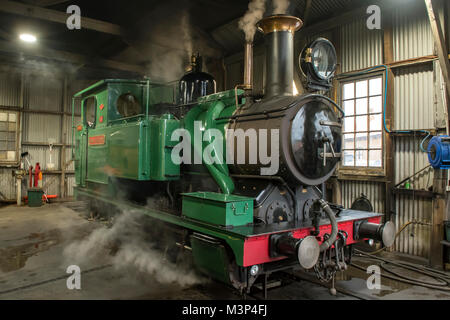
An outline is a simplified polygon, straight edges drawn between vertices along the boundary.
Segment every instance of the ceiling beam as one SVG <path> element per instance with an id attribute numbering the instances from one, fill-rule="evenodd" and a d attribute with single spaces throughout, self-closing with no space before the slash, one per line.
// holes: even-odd
<path id="1" fill-rule="evenodd" d="M 435 7 L 435 4 L 433 4 L 432 0 L 425 0 L 426 5 L 432 31 L 435 45 L 437 52 L 442 72 L 446 86 L 447 92 L 450 97 L 450 83 L 449 79 L 450 73 L 450 64 L 448 58 L 447 46 L 445 40 L 443 31 L 438 12 Z M 448 107 L 450 108 L 450 104 Z"/>
<path id="2" fill-rule="evenodd" d="M 19 54 L 23 54 L 27 56 L 48 59 L 80 65 L 86 65 L 130 72 L 139 74 L 143 74 L 143 67 L 139 65 L 134 65 L 112 60 L 96 58 L 86 56 L 69 52 L 39 47 L 35 47 L 25 44 L 23 45 L 16 43 L 5 41 L 0 41 L 0 52 Z"/>
<path id="3" fill-rule="evenodd" d="M 22 2 L 24 2 L 29 4 L 34 5 L 41 7 L 47 7 L 52 6 L 63 3 L 69 2 L 71 0 L 26 0 Z"/>
<path id="4" fill-rule="evenodd" d="M 331 30 L 346 23 L 353 21 L 359 17 L 363 17 L 367 15 L 366 13 L 367 7 L 363 7 L 350 11 L 348 11 L 338 16 L 335 16 L 331 18 L 309 25 L 304 28 L 300 29 L 299 33 L 306 34 L 311 32 L 316 33 L 320 33 L 326 31 Z"/>
<path id="5" fill-rule="evenodd" d="M 65 24 L 69 16 L 66 12 L 59 11 L 21 3 L 5 0 L 0 0 L 0 11 L 8 13 L 44 20 L 58 23 Z M 125 34 L 124 30 L 118 25 L 81 16 L 81 28 L 84 29 L 94 30 L 99 32 L 121 36 Z"/>

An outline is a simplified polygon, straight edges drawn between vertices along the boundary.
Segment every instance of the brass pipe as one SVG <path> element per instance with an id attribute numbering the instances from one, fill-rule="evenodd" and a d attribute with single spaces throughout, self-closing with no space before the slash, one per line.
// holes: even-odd
<path id="1" fill-rule="evenodd" d="M 245 46 L 244 61 L 244 80 L 243 85 L 246 90 L 252 90 L 253 86 L 253 43 L 249 42 L 246 42 Z"/>

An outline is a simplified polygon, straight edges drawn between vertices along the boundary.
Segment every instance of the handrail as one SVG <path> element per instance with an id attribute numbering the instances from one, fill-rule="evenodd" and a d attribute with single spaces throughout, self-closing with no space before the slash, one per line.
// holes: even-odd
<path id="1" fill-rule="evenodd" d="M 75 96 L 73 96 L 72 99 L 72 140 L 71 151 L 72 159 L 70 160 L 74 160 L 74 141 L 75 129 L 74 118 L 75 100 Z"/>
<path id="2" fill-rule="evenodd" d="M 134 116 L 127 117 L 111 120 L 110 121 L 111 123 L 115 123 L 117 122 L 130 120 L 135 118 L 144 117 L 145 117 L 145 114 L 141 113 L 143 114 L 139 114 Z"/>

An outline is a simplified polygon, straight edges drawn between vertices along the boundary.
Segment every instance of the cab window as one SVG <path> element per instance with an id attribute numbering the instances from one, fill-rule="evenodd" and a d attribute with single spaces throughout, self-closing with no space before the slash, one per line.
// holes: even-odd
<path id="1" fill-rule="evenodd" d="M 120 115 L 124 118 L 132 117 L 137 115 L 142 114 L 142 109 L 141 105 L 138 100 L 134 95 L 130 93 L 125 93 L 127 94 L 123 94 L 118 98 L 117 103 L 117 110 Z"/>
<path id="2" fill-rule="evenodd" d="M 93 128 L 95 127 L 96 113 L 96 98 L 94 97 L 88 97 L 84 102 L 85 123 L 89 128 Z"/>

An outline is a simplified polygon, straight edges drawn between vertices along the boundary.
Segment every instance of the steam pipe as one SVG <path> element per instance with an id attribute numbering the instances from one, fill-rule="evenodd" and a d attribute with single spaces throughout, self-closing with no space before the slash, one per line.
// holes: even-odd
<path id="1" fill-rule="evenodd" d="M 253 86 L 253 43 L 249 42 L 246 42 L 245 46 L 244 61 L 244 84 L 243 86 L 245 90 L 252 90 Z"/>
<path id="2" fill-rule="evenodd" d="M 332 231 L 330 237 L 320 245 L 320 252 L 322 252 L 328 249 L 335 241 L 337 236 L 338 230 L 338 225 L 334 214 L 327 202 L 322 199 L 318 200 L 322 208 L 327 215 L 330 220 L 332 227 Z"/>

